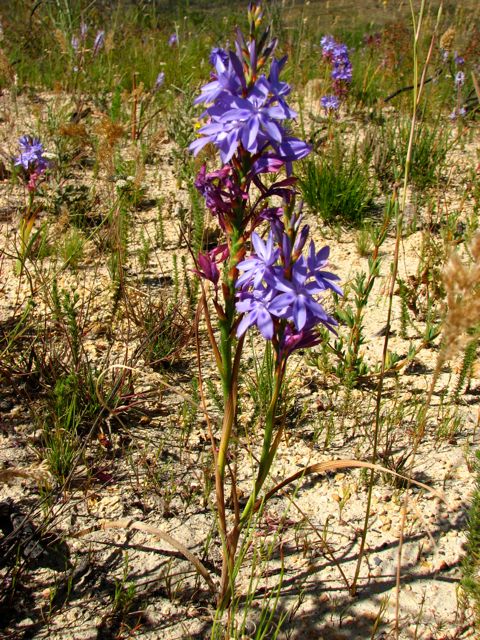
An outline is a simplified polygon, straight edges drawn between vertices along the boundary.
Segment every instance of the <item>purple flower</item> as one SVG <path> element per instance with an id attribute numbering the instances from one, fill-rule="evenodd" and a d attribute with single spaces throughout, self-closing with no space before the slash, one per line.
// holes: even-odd
<path id="1" fill-rule="evenodd" d="M 349 83 L 352 79 L 352 67 L 350 63 L 347 64 L 343 62 L 335 62 L 331 75 L 331 78 L 335 81 L 341 81 Z"/>
<path id="2" fill-rule="evenodd" d="M 302 256 L 293 266 L 291 280 L 287 280 L 282 277 L 277 277 L 275 283 L 275 289 L 278 293 L 269 306 L 270 312 L 293 323 L 297 330 L 301 331 L 304 327 L 311 327 L 319 322 L 329 326 L 336 325 L 335 320 L 326 314 L 322 306 L 313 298 L 313 294 L 324 292 L 324 287 L 319 287 L 316 282 L 306 282 L 309 277 L 304 258 Z"/>
<path id="3" fill-rule="evenodd" d="M 455 121 L 458 117 L 465 117 L 467 113 L 466 107 L 462 106 L 462 107 L 454 109 L 448 116 L 451 121 Z"/>
<path id="4" fill-rule="evenodd" d="M 265 221 L 270 222 L 270 227 L 273 233 L 275 238 L 277 237 L 276 233 L 276 229 L 279 228 L 282 233 L 284 229 L 283 222 L 280 221 L 284 214 L 284 210 L 283 207 L 265 207 L 258 216 L 258 225 Z"/>
<path id="5" fill-rule="evenodd" d="M 22 136 L 19 140 L 20 155 L 14 161 L 14 165 L 21 167 L 24 179 L 27 184 L 27 188 L 31 191 L 35 190 L 39 179 L 50 165 L 43 155 L 44 151 L 43 146 L 39 139 L 28 136 Z"/>
<path id="6" fill-rule="evenodd" d="M 456 66 L 463 66 L 465 63 L 465 58 L 457 54 L 457 52 L 455 52 L 454 55 L 454 62 Z"/>
<path id="7" fill-rule="evenodd" d="M 326 35 L 321 38 L 320 42 L 322 49 L 322 53 L 324 57 L 328 58 L 333 55 L 334 50 L 336 45 L 335 39 L 330 35 Z"/>
<path id="8" fill-rule="evenodd" d="M 219 148 L 223 163 L 228 162 L 236 151 L 240 143 L 248 151 L 253 154 L 269 145 L 275 146 L 280 144 L 284 141 L 285 133 L 279 122 L 290 116 L 293 112 L 287 110 L 280 104 L 273 104 L 269 94 L 268 82 L 263 75 L 255 83 L 245 98 L 222 91 L 217 86 L 213 87 L 216 103 L 207 109 L 206 113 L 210 116 L 210 121 L 198 130 L 204 137 L 194 141 L 189 148 L 196 154 L 202 147 L 210 142 Z M 210 91 L 214 83 L 210 83 L 210 87 L 206 86 L 201 97 L 203 102 L 206 88 Z"/>
<path id="9" fill-rule="evenodd" d="M 225 125 L 225 129 L 229 134 L 227 144 L 220 146 L 220 151 L 225 154 L 224 162 L 229 161 L 240 141 L 244 148 L 251 153 L 256 153 L 262 147 L 269 143 L 282 143 L 284 133 L 278 121 L 288 117 L 281 105 L 272 105 L 268 98 L 268 89 L 260 79 L 256 84 L 253 90 L 247 98 L 234 97 L 224 106 L 231 108 L 218 107 L 218 118 L 217 122 Z"/>
<path id="10" fill-rule="evenodd" d="M 256 253 L 241 262 L 237 265 L 238 269 L 244 272 L 237 278 L 236 285 L 237 288 L 246 288 L 251 285 L 254 289 L 258 289 L 263 279 L 269 284 L 273 283 L 274 279 L 273 268 L 279 257 L 279 250 L 274 248 L 273 234 L 270 231 L 266 244 L 254 231 L 251 236 L 253 247 Z"/>
<path id="11" fill-rule="evenodd" d="M 233 52 L 228 53 L 218 48 L 211 51 L 210 59 L 215 70 L 211 75 L 212 80 L 202 87 L 200 95 L 194 100 L 194 104 L 198 104 L 202 103 L 207 104 L 214 103 L 217 99 L 222 98 L 226 95 L 236 95 L 241 96 L 243 90 L 246 86 L 245 78 L 241 62 Z"/>
<path id="12" fill-rule="evenodd" d="M 80 37 L 82 41 L 85 41 L 87 35 L 88 29 L 88 25 L 84 22 L 83 21 L 80 25 Z"/>
<path id="13" fill-rule="evenodd" d="M 269 310 L 269 307 L 274 291 L 265 287 L 260 287 L 250 292 L 240 292 L 239 299 L 236 304 L 237 312 L 245 314 L 238 325 L 236 335 L 240 338 L 250 326 L 256 325 L 263 337 L 267 340 L 272 340 L 274 332 L 274 326 L 272 316 Z"/>
<path id="14" fill-rule="evenodd" d="M 229 256 L 229 249 L 227 243 L 218 245 L 211 250 L 210 250 L 208 254 L 211 259 L 217 259 L 217 262 L 220 263 L 225 262 Z"/>
<path id="15" fill-rule="evenodd" d="M 334 93 L 338 96 L 345 96 L 347 89 L 344 84 L 349 84 L 352 80 L 352 66 L 349 57 L 348 47 L 343 43 L 339 43 L 331 36 L 324 36 L 321 41 L 323 57 L 332 64 L 331 78 L 333 81 L 333 87 Z"/>
<path id="16" fill-rule="evenodd" d="M 284 358 L 291 354 L 295 349 L 309 348 L 319 344 L 321 340 L 320 334 L 313 328 L 306 329 L 305 328 L 297 332 L 289 325 L 287 325 L 283 334 L 280 350 Z"/>
<path id="17" fill-rule="evenodd" d="M 178 45 L 178 36 L 176 33 L 172 33 L 174 34 L 171 34 L 168 40 L 168 45 L 171 47 Z"/>
<path id="18" fill-rule="evenodd" d="M 223 49 L 218 47 L 212 48 L 209 58 L 210 64 L 216 68 L 217 58 L 219 58 L 225 67 L 228 65 L 229 60 L 229 56 L 227 52 Z"/>
<path id="19" fill-rule="evenodd" d="M 156 79 L 154 86 L 154 91 L 158 91 L 162 86 L 164 84 L 165 78 L 165 71 L 164 73 L 163 71 L 159 73 Z"/>
<path id="20" fill-rule="evenodd" d="M 455 80 L 454 81 L 457 88 L 462 87 L 465 81 L 465 73 L 462 71 L 458 71 L 455 76 Z"/>
<path id="21" fill-rule="evenodd" d="M 268 171 L 275 168 L 274 157 L 287 165 L 287 173 L 290 169 L 289 163 L 310 153 L 310 146 L 288 135 L 282 125 L 284 120 L 296 117 L 296 113 L 287 105 L 285 98 L 290 92 L 290 86 L 285 82 L 280 81 L 279 76 L 287 58 L 272 61 L 268 78 L 263 74 L 254 79 L 257 62 L 257 51 L 253 41 L 246 43 L 241 33 L 238 32 L 236 42 L 237 53 L 216 48 L 211 51 L 210 60 L 214 68 L 211 77 L 211 81 L 202 87 L 200 96 L 194 102 L 208 105 L 202 116 L 209 118 L 199 131 L 200 136 L 189 147 L 195 156 L 205 145 L 212 143 L 219 149 L 222 161 L 228 164 L 240 145 L 251 154 L 262 154 L 253 174 Z M 268 50 L 270 55 L 276 45 L 273 41 L 267 48 L 262 50 L 262 66 Z M 266 163 L 260 159 L 266 152 L 271 160 Z M 272 147 L 275 153 L 268 152 L 267 147 Z M 249 80 L 247 87 L 246 68 Z"/>
<path id="22" fill-rule="evenodd" d="M 235 204 L 247 199 L 248 195 L 242 191 L 238 185 L 230 176 L 232 170 L 230 166 L 226 165 L 221 169 L 207 173 L 205 165 L 203 165 L 200 170 L 195 181 L 195 186 L 205 199 L 206 205 L 214 215 L 217 215 L 222 229 L 225 229 L 225 216 L 231 212 Z"/>
<path id="23" fill-rule="evenodd" d="M 73 49 L 75 53 L 77 53 L 79 48 L 80 42 L 78 37 L 74 35 L 73 35 L 71 39 L 71 44 Z"/>
<path id="24" fill-rule="evenodd" d="M 340 105 L 339 97 L 332 95 L 327 95 L 322 97 L 320 101 L 323 108 L 327 111 L 337 111 Z"/>
<path id="25" fill-rule="evenodd" d="M 309 253 L 307 260 L 307 265 L 311 275 L 315 280 L 318 286 L 324 289 L 330 289 L 339 295 L 343 296 L 343 290 L 334 282 L 340 280 L 339 276 L 324 270 L 328 263 L 328 258 L 330 253 L 330 249 L 328 246 L 324 247 L 318 252 L 315 251 L 315 245 L 313 241 L 310 242 Z"/>
<path id="26" fill-rule="evenodd" d="M 199 268 L 192 271 L 198 275 L 198 276 L 210 281 L 216 285 L 217 285 L 219 278 L 219 271 L 214 259 L 210 254 L 206 255 L 199 252 L 197 260 Z"/>
<path id="27" fill-rule="evenodd" d="M 313 329 L 320 323 L 333 331 L 337 323 L 334 318 L 328 315 L 315 296 L 330 289 L 342 296 L 342 291 L 336 283 L 339 277 L 325 270 L 329 254 L 328 246 L 316 253 L 314 242 L 310 244 L 308 260 L 300 255 L 307 239 L 309 229 L 306 225 L 298 232 L 301 216 L 295 213 L 288 223 L 288 233 L 277 217 L 278 228 L 275 233 L 270 232 L 266 242 L 262 241 L 256 233 L 252 233 L 253 254 L 236 265 L 241 273 L 237 279 L 236 286 L 238 290 L 236 308 L 239 313 L 245 313 L 237 329 L 237 336 L 242 335 L 251 326 L 256 325 L 267 340 L 276 334 L 279 340 L 279 352 L 285 357 L 295 349 L 316 344 L 320 335 Z M 277 322 L 283 320 L 282 329 L 279 334 Z M 288 235 L 293 232 L 292 241 Z"/>
<path id="28" fill-rule="evenodd" d="M 346 44 L 342 43 L 335 43 L 332 52 L 334 62 L 342 63 L 346 64 L 349 63 L 349 57 L 348 48 Z"/>
<path id="29" fill-rule="evenodd" d="M 275 173 L 279 171 L 281 167 L 285 164 L 285 160 L 270 154 L 263 154 L 259 159 L 254 162 L 252 166 L 251 171 L 252 176 L 257 175 L 261 173 Z"/>
<path id="30" fill-rule="evenodd" d="M 93 56 L 96 56 L 103 47 L 105 42 L 105 31 L 103 30 L 99 30 L 96 35 L 94 42 L 93 49 Z"/>
<path id="31" fill-rule="evenodd" d="M 281 60 L 274 59 L 272 62 L 268 79 L 268 86 L 272 99 L 276 99 L 283 108 L 287 118 L 291 119 L 296 117 L 297 114 L 288 106 L 284 98 L 289 95 L 291 91 L 291 87 L 285 82 L 279 80 L 279 75 L 287 60 L 287 56 L 284 56 Z"/>
<path id="32" fill-rule="evenodd" d="M 272 145 L 277 151 L 280 157 L 287 163 L 301 159 L 307 156 L 311 151 L 311 146 L 305 142 L 297 138 L 289 136 L 285 136 L 279 144 Z"/>
<path id="33" fill-rule="evenodd" d="M 19 140 L 20 155 L 15 160 L 14 164 L 17 166 L 22 166 L 25 171 L 30 172 L 36 171 L 38 172 L 42 172 L 46 170 L 48 166 L 48 161 L 43 156 L 44 150 L 42 144 L 38 138 L 33 138 L 30 136 L 22 136 Z"/>

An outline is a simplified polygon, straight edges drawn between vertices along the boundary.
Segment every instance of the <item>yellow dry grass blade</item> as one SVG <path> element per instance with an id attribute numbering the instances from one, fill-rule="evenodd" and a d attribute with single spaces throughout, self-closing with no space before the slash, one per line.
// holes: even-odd
<path id="1" fill-rule="evenodd" d="M 474 86 L 478 101 L 480 105 L 480 87 L 474 72 L 472 71 L 471 73 Z"/>
<path id="2" fill-rule="evenodd" d="M 422 488 L 434 494 L 443 501 L 447 502 L 443 493 L 436 490 L 423 483 L 407 477 L 380 465 L 364 461 L 360 461 L 352 459 L 348 459 L 340 460 L 327 461 L 310 465 L 290 476 L 277 485 L 266 494 L 264 498 L 257 500 L 255 507 L 255 511 L 259 508 L 262 502 L 267 500 L 280 490 L 300 478 L 316 473 L 325 473 L 329 471 L 348 468 L 365 468 L 389 474 L 402 479 L 412 484 Z"/>

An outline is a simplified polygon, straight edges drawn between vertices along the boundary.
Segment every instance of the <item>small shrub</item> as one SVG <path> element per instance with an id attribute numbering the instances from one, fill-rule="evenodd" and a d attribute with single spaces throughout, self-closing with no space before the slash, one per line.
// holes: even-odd
<path id="1" fill-rule="evenodd" d="M 374 203 L 375 189 L 370 179 L 367 167 L 362 163 L 356 146 L 349 153 L 337 142 L 330 153 L 320 158 L 309 160 L 305 162 L 303 178 L 299 181 L 303 197 L 313 212 L 318 213 L 325 222 L 332 222 L 336 217 L 349 224 L 356 225 L 362 222 L 367 212 L 372 209 Z"/>
<path id="2" fill-rule="evenodd" d="M 78 185 L 70 184 L 66 186 L 59 188 L 55 195 L 52 208 L 56 217 L 66 216 L 71 224 L 79 229 L 84 230 L 98 226 L 102 221 L 101 217 L 92 213 L 93 202 L 90 194 L 90 190 L 88 186 L 82 184 Z"/>
<path id="3" fill-rule="evenodd" d="M 404 173 L 411 125 L 409 119 L 397 122 L 388 121 L 381 128 L 367 136 L 365 155 L 371 157 L 374 170 L 380 181 L 385 184 L 389 184 L 401 178 Z M 410 181 L 417 190 L 421 191 L 436 184 L 441 174 L 450 145 L 448 131 L 441 128 L 439 121 L 431 125 L 423 121 L 418 124 L 415 135 L 409 174 Z"/>
<path id="4" fill-rule="evenodd" d="M 76 270 L 83 257 L 85 240 L 81 232 L 76 229 L 71 229 L 67 234 L 60 249 L 62 258 L 65 264 L 69 266 L 72 270 Z"/>

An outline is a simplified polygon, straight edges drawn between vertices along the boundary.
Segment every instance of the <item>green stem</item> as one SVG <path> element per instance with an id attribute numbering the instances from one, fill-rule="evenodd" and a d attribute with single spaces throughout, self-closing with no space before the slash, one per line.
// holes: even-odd
<path id="1" fill-rule="evenodd" d="M 244 509 L 240 518 L 240 525 L 243 526 L 250 516 L 253 510 L 257 498 L 268 475 L 280 442 L 280 438 L 281 432 L 278 432 L 272 446 L 272 441 L 276 418 L 277 407 L 284 378 L 285 370 L 285 362 L 276 365 L 275 372 L 273 393 L 265 419 L 265 425 L 264 438 L 258 473 L 254 489 Z"/>
<path id="2" fill-rule="evenodd" d="M 239 343 L 235 352 L 235 358 L 233 358 L 233 338 L 232 333 L 235 320 L 235 290 L 236 266 L 241 258 L 243 246 L 243 236 L 240 227 L 234 227 L 231 234 L 230 258 L 229 269 L 224 283 L 225 317 L 219 320 L 220 338 L 219 350 L 222 362 L 222 369 L 221 373 L 224 404 L 224 417 L 217 461 L 217 472 L 223 484 L 225 472 L 227 453 L 232 430 L 236 415 L 236 403 L 238 383 L 238 370 L 243 341 Z"/>

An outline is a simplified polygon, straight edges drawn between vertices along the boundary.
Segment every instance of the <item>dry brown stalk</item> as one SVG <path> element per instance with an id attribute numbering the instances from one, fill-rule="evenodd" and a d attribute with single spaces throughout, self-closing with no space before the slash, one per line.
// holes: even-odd
<path id="1" fill-rule="evenodd" d="M 211 592 L 215 593 L 216 587 L 208 571 L 198 558 L 193 554 L 181 543 L 166 532 L 146 523 L 139 521 L 134 521 L 128 518 L 117 520 L 101 520 L 94 525 L 73 534 L 73 537 L 79 538 L 98 530 L 117 529 L 136 530 L 150 534 L 165 542 L 184 556 L 187 560 L 191 562 L 197 571 L 205 580 Z"/>

